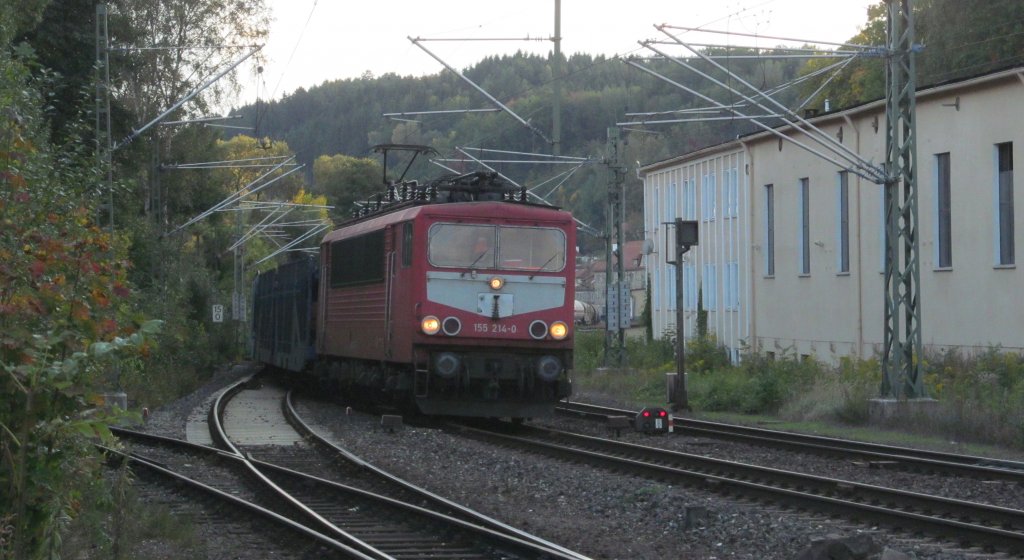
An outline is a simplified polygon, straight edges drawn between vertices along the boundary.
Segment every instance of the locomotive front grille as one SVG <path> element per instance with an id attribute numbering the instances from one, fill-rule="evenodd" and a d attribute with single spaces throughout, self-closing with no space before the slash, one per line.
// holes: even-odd
<path id="1" fill-rule="evenodd" d="M 571 364 L 571 351 L 484 352 L 470 347 L 446 347 L 427 350 L 429 369 L 425 372 L 427 390 L 417 392 L 415 400 L 419 409 L 426 414 L 449 414 L 490 417 L 509 416 L 529 417 L 550 414 L 554 403 L 571 394 L 571 384 L 566 374 Z"/>

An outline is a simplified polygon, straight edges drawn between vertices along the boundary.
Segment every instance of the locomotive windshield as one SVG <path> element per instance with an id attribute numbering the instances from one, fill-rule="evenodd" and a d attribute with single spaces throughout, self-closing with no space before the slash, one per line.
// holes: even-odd
<path id="1" fill-rule="evenodd" d="M 438 223 L 429 229 L 428 260 L 433 266 L 442 267 L 539 271 L 561 271 L 566 265 L 566 245 L 564 231 L 554 228 L 523 227 Z"/>

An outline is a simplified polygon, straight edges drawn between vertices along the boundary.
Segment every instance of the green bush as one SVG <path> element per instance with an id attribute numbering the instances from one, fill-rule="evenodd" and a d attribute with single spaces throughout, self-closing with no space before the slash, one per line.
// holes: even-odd
<path id="1" fill-rule="evenodd" d="M 688 372 L 695 372 L 699 373 L 728 368 L 731 364 L 729 353 L 725 346 L 718 343 L 716 336 L 712 333 L 705 336 L 692 339 L 686 344 L 686 368 Z"/>
<path id="2" fill-rule="evenodd" d="M 604 331 L 589 331 L 585 332 L 577 331 L 574 340 L 574 369 L 577 374 L 588 372 L 592 372 L 603 364 Z"/>
<path id="3" fill-rule="evenodd" d="M 666 340 L 654 340 L 648 341 L 638 338 L 627 338 L 626 348 L 629 366 L 639 369 L 660 369 L 663 373 L 669 371 L 675 371 L 675 348 L 673 342 Z"/>
<path id="4" fill-rule="evenodd" d="M 711 369 L 696 370 L 690 377 L 690 399 L 694 408 L 713 411 L 729 411 L 753 414 L 777 413 L 785 403 L 807 389 L 815 379 L 823 375 L 823 366 L 815 360 L 797 360 L 793 358 L 772 359 L 756 354 L 745 355 L 739 366 L 724 365 Z M 712 352 L 711 357 L 720 355 Z"/>

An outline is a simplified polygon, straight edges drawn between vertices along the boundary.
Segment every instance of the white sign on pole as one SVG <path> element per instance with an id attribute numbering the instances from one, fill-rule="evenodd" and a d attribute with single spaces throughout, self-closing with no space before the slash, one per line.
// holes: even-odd
<path id="1" fill-rule="evenodd" d="M 618 316 L 620 329 L 627 329 L 631 326 L 632 312 L 632 301 L 629 285 L 620 286 L 619 302 L 619 311 Z"/>
<path id="2" fill-rule="evenodd" d="M 611 331 L 615 331 L 619 330 L 619 315 L 620 309 L 618 284 L 611 284 L 606 291 L 606 299 L 605 314 L 606 330 Z"/>
<path id="3" fill-rule="evenodd" d="M 212 319 L 214 323 L 222 323 L 224 319 L 224 306 L 220 304 L 214 304 L 212 307 Z"/>

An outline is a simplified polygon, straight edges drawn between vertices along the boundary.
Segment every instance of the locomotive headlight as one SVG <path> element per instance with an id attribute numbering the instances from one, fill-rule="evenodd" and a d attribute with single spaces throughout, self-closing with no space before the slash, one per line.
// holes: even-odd
<path id="1" fill-rule="evenodd" d="M 442 329 L 445 334 L 449 336 L 454 336 L 458 334 L 461 330 L 462 326 L 460 320 L 453 316 L 445 318 L 442 324 Z"/>
<path id="2" fill-rule="evenodd" d="M 550 333 L 553 338 L 557 340 L 561 340 L 565 338 L 568 333 L 568 329 L 567 324 L 561 321 L 557 321 L 552 323 L 550 327 Z"/>
<path id="3" fill-rule="evenodd" d="M 492 277 L 488 280 L 488 284 L 491 289 L 496 291 L 501 289 L 505 283 L 504 279 L 500 277 Z"/>
<path id="4" fill-rule="evenodd" d="M 539 320 L 535 320 L 530 324 L 529 328 L 529 332 L 531 336 L 535 339 L 539 340 L 545 338 L 548 332 L 547 324 L 543 321 Z"/>
<path id="5" fill-rule="evenodd" d="M 553 356 L 544 356 L 538 359 L 536 366 L 537 368 L 537 376 L 542 380 L 548 382 L 557 381 L 563 367 L 559 359 Z"/>
<path id="6" fill-rule="evenodd" d="M 439 332 L 441 327 L 441 321 L 436 317 L 431 315 L 423 318 L 421 322 L 421 328 L 424 333 L 428 335 L 433 335 Z"/>

